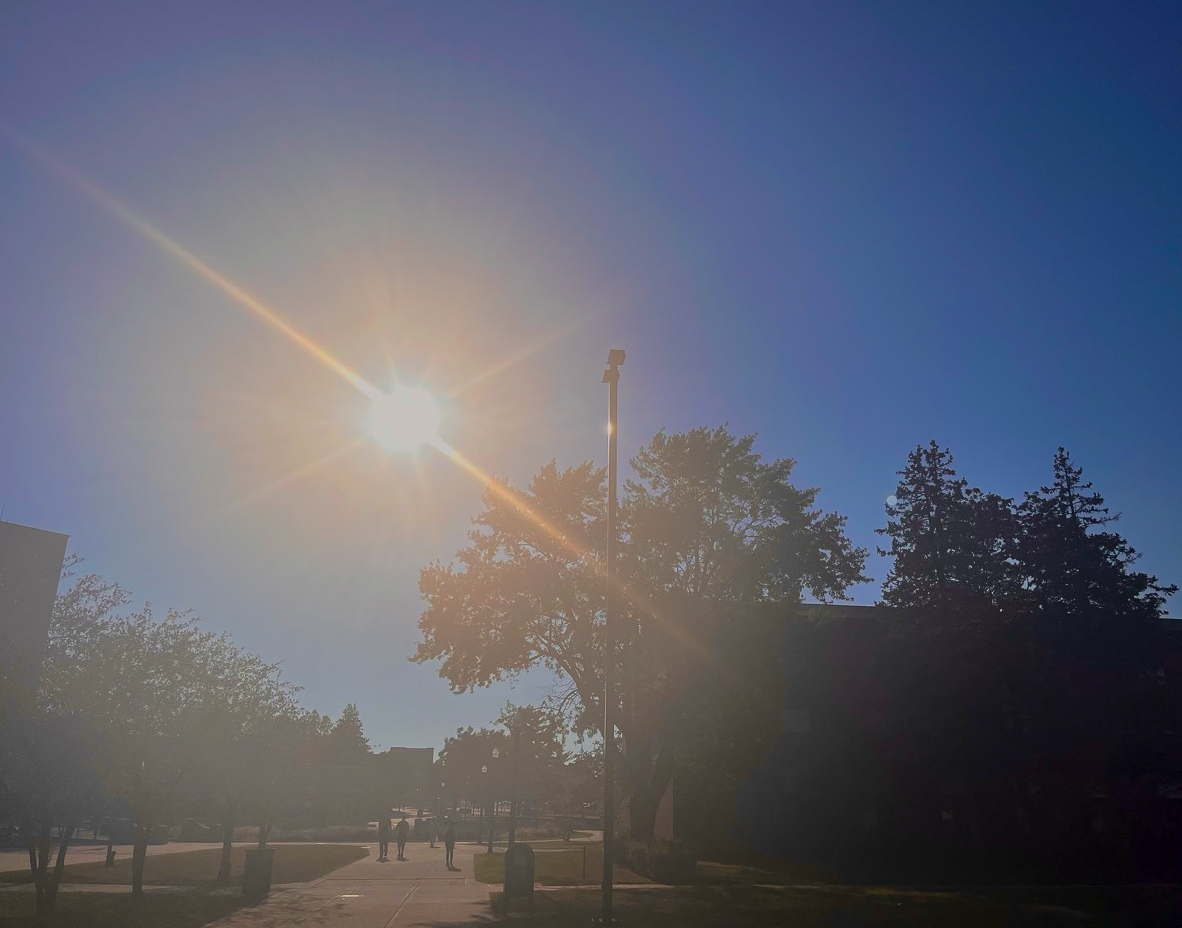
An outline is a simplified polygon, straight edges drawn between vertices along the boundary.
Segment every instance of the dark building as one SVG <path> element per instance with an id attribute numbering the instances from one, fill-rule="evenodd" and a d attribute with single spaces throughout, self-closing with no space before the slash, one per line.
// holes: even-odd
<path id="1" fill-rule="evenodd" d="M 1090 683 L 1072 671 L 1058 678 L 1069 689 L 1041 702 L 1038 674 L 1022 675 L 1020 645 L 979 644 L 980 637 L 899 634 L 915 617 L 880 607 L 806 606 L 794 611 L 784 625 L 782 655 L 787 694 L 774 744 L 722 808 L 734 809 L 729 829 L 739 843 L 771 855 L 794 858 L 853 878 L 906 880 L 1166 878 L 1182 839 L 1182 731 L 1178 709 L 1182 695 L 1182 622 L 1164 621 L 1160 638 L 1160 671 L 1142 675 L 1120 696 L 1108 679 Z M 1123 716 L 1104 717 L 1109 693 L 1129 707 Z"/>
<path id="2" fill-rule="evenodd" d="M 44 655 L 52 612 L 62 568 L 68 536 L 0 520 L 0 658 L 5 676 L 13 675 L 26 681 L 35 675 Z"/>
<path id="3" fill-rule="evenodd" d="M 349 765 L 320 765 L 310 772 L 307 789 L 309 824 L 326 825 L 361 823 L 371 821 L 383 810 L 387 811 L 394 807 L 416 809 L 426 805 L 430 799 L 428 785 L 433 782 L 434 748 L 393 747 L 384 752 L 360 757 L 357 763 Z"/>

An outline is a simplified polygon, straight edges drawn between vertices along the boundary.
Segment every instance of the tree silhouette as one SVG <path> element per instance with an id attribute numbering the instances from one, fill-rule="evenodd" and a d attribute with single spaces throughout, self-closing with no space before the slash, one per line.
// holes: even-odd
<path id="1" fill-rule="evenodd" d="M 865 553 L 845 538 L 843 517 L 817 510 L 815 489 L 798 489 L 790 483 L 792 460 L 764 463 L 753 449 L 754 437 L 735 438 L 724 427 L 671 435 L 660 432 L 632 461 L 638 479 L 627 482 L 621 508 L 619 575 L 622 579 L 618 724 L 628 750 L 621 772 L 628 786 L 633 837 L 651 836 L 656 806 L 678 764 L 693 751 L 694 735 L 729 705 L 727 689 L 709 699 L 710 659 L 726 636 L 728 622 L 743 621 L 741 604 L 797 603 L 806 591 L 820 600 L 843 596 L 849 585 L 861 580 Z M 501 493 L 487 492 L 468 546 L 458 553 L 459 566 L 434 564 L 421 571 L 420 589 L 428 605 L 419 622 L 423 636 L 413 660 L 441 660 L 440 673 L 458 693 L 540 664 L 558 673 L 569 685 L 553 695 L 555 704 L 570 709 L 580 730 L 596 730 L 602 721 L 604 472 L 588 463 L 561 472 L 551 461 L 511 503 Z M 749 663 L 779 650 L 775 636 L 742 655 Z M 741 666 L 721 676 L 730 681 L 741 675 Z"/>
<path id="2" fill-rule="evenodd" d="M 329 762 L 344 765 L 359 763 L 372 752 L 368 739 L 364 735 L 361 717 L 357 706 L 350 702 L 343 710 L 340 716 L 329 731 L 326 755 Z"/>
<path id="3" fill-rule="evenodd" d="M 970 486 L 952 467 L 953 455 L 933 440 L 926 446 L 918 446 L 909 454 L 906 466 L 899 471 L 900 479 L 893 504 L 887 504 L 887 526 L 876 531 L 891 538 L 890 548 L 878 550 L 894 560 L 883 586 L 881 604 L 899 607 L 940 610 L 946 623 L 954 611 L 970 612 L 984 605 L 998 606 L 1015 596 L 1018 581 L 1012 562 L 1016 522 L 1012 501 Z"/>

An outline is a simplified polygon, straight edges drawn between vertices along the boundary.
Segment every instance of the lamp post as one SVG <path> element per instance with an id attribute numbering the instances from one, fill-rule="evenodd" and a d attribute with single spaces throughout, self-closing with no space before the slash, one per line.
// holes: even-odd
<path id="1" fill-rule="evenodd" d="M 601 381 L 609 385 L 609 436 L 607 534 L 605 557 L 606 590 L 604 612 L 604 793 L 602 904 L 601 922 L 604 926 L 613 924 L 612 909 L 614 850 L 614 715 L 613 669 L 615 654 L 615 637 L 611 617 L 614 594 L 614 560 L 616 541 L 617 476 L 617 401 L 619 370 L 626 357 L 624 349 L 613 348 L 608 352 L 607 367 Z"/>
<path id="2" fill-rule="evenodd" d="M 495 802 L 495 797 L 493 793 L 493 788 L 489 784 L 489 789 L 490 803 L 488 807 L 489 811 L 488 836 L 488 849 L 487 853 L 493 853 L 493 849 L 495 826 L 495 815 L 496 811 Z M 494 747 L 492 750 L 492 757 L 494 760 L 500 757 L 500 749 Z M 490 768 L 486 765 L 482 765 L 482 774 L 487 775 Z"/>
<path id="3" fill-rule="evenodd" d="M 510 798 L 508 833 L 508 847 L 512 848 L 515 842 L 518 771 L 519 741 L 519 728 L 515 723 L 512 727 L 512 744 Z"/>

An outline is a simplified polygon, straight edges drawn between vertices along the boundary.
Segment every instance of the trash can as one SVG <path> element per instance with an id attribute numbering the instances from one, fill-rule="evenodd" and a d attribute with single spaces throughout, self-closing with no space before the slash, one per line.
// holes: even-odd
<path id="1" fill-rule="evenodd" d="M 534 903 L 535 859 L 534 851 L 526 844 L 516 843 L 507 849 L 505 857 L 505 874 L 502 901 L 503 901 L 503 915 L 508 916 L 511 896 L 528 896 L 530 910 L 532 914 Z"/>
<path id="2" fill-rule="evenodd" d="M 243 877 L 243 894 L 249 901 L 261 901 L 269 895 L 272 875 L 274 848 L 250 848 L 246 852 L 245 867 Z"/>

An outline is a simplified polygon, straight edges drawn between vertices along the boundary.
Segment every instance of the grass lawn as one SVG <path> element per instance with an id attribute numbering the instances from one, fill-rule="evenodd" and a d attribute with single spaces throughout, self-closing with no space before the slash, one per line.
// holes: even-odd
<path id="1" fill-rule="evenodd" d="M 728 928 L 737 924 L 749 928 L 861 928 L 871 926 L 956 926 L 960 928 L 1082 928 L 1086 926 L 1155 926 L 1177 928 L 1182 907 L 1182 886 L 1041 887 L 951 892 L 821 884 L 805 887 L 768 887 L 730 883 L 673 887 L 622 888 L 614 894 L 614 913 L 621 923 L 656 928 Z M 584 928 L 601 909 L 599 889 L 580 888 L 535 894 L 535 915 L 524 914 L 525 902 L 515 902 L 513 920 L 526 928 Z M 500 893 L 494 893 L 494 904 L 499 912 Z"/>
<path id="2" fill-rule="evenodd" d="M 297 845 L 274 845 L 273 883 L 293 883 L 310 881 L 353 861 L 367 856 L 367 850 L 360 846 L 333 844 Z M 144 871 L 144 885 L 199 885 L 211 883 L 216 878 L 221 856 L 221 846 L 199 850 L 150 856 L 146 860 Z M 67 865 L 61 878 L 64 883 L 117 884 L 131 886 L 131 859 L 126 854 L 109 867 L 102 861 Z M 246 848 L 234 847 L 231 856 L 233 882 L 240 882 L 243 874 Z M 30 883 L 31 877 L 27 869 L 0 873 L 0 883 Z"/>
<path id="3" fill-rule="evenodd" d="M 614 894 L 614 914 L 622 924 L 642 925 L 646 928 L 708 928 L 741 925 L 745 928 L 859 928 L 866 926 L 955 926 L 963 928 L 1076 928 L 1083 925 L 1123 923 L 1095 920 L 1074 911 L 1029 905 L 1001 903 L 976 897 L 939 893 L 912 893 L 834 886 L 803 890 L 730 884 L 621 890 Z M 600 893 L 592 889 L 575 889 L 535 894 L 535 915 L 516 914 L 525 907 L 523 902 L 514 903 L 514 922 L 532 928 L 584 928 L 600 910 Z"/>
<path id="4" fill-rule="evenodd" d="M 0 896 L 0 928 L 125 928 L 197 928 L 236 910 L 244 904 L 244 899 L 238 894 L 230 895 L 190 892 L 135 897 L 129 894 L 76 892 L 59 894 L 54 919 L 39 926 L 35 917 L 35 898 L 32 892 L 2 892 Z"/>
<path id="5" fill-rule="evenodd" d="M 535 881 L 545 885 L 574 885 L 597 884 L 601 882 L 603 864 L 602 843 L 585 843 L 571 844 L 557 840 L 520 842 L 526 843 L 535 850 Z M 499 848 L 495 854 L 477 853 L 474 857 L 474 872 L 476 880 L 488 884 L 504 884 L 504 852 Z M 618 864 L 614 869 L 616 882 L 626 884 L 652 882 L 646 878 Z"/>

